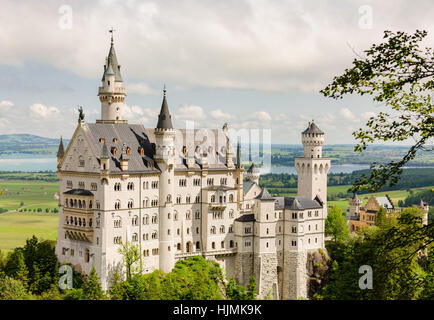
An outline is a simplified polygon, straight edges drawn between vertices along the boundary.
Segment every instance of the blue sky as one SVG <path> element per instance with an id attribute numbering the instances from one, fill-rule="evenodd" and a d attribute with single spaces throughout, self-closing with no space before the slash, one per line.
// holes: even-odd
<path id="1" fill-rule="evenodd" d="M 76 107 L 82 105 L 89 123 L 99 118 L 100 108 L 97 92 L 110 42 L 108 28 L 115 27 L 115 46 L 127 94 L 126 118 L 131 122 L 141 122 L 147 127 L 155 127 L 164 83 L 168 89 L 168 102 L 177 127 L 185 127 L 185 120 L 195 120 L 198 127 L 221 127 L 225 121 L 234 129 L 271 129 L 272 143 L 299 144 L 300 132 L 313 117 L 326 134 L 326 144 L 354 143 L 351 132 L 362 126 L 370 116 L 385 108 L 374 104 L 368 97 L 348 97 L 340 101 L 324 98 L 318 91 L 350 65 L 352 60 L 372 43 L 380 41 L 385 29 L 411 31 L 424 28 L 430 35 L 428 41 L 432 43 L 434 6 L 428 1 L 418 1 L 416 6 L 413 1 L 268 1 L 262 0 L 228 1 L 47 1 L 43 2 L 2 0 L 0 18 L 0 133 L 30 133 L 48 137 L 71 136 L 76 125 L 77 114 Z"/>

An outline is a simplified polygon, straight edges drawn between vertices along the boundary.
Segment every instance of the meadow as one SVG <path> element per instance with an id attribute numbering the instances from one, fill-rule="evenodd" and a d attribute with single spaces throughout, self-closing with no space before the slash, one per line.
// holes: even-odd
<path id="1" fill-rule="evenodd" d="M 0 180 L 0 209 L 8 211 L 0 214 L 0 250 L 7 251 L 24 245 L 27 238 L 35 235 L 39 238 L 52 240 L 56 241 L 59 215 L 53 212 L 57 208 L 58 202 L 54 197 L 58 191 L 58 182 L 11 180 Z M 389 194 L 396 206 L 399 200 L 404 200 L 410 193 L 410 189 L 406 190 L 397 190 L 374 193 L 378 196 Z M 339 186 L 328 186 L 328 194 L 345 194 L 350 185 L 343 185 Z M 328 206 L 337 205 L 342 208 L 345 212 L 348 208 L 348 199 L 344 198 L 340 198 L 335 201 L 328 201 Z M 278 195 L 292 196 L 296 196 L 297 188 L 282 188 L 282 192 Z M 372 194 L 364 194 L 360 196 L 364 205 Z M 433 187 L 411 188 L 415 192 Z"/>

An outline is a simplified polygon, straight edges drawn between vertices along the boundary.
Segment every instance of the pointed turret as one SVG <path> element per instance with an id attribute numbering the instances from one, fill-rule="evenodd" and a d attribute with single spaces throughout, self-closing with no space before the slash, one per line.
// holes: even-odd
<path id="1" fill-rule="evenodd" d="M 104 140 L 101 152 L 100 159 L 101 170 L 107 172 L 109 169 L 109 154 L 107 146 Z"/>
<path id="2" fill-rule="evenodd" d="M 238 139 L 237 148 L 237 168 L 241 168 L 241 149 L 240 142 Z"/>
<path id="3" fill-rule="evenodd" d="M 127 121 L 122 119 L 122 114 L 124 107 L 124 101 L 126 94 L 125 88 L 123 87 L 120 69 L 114 47 L 113 38 L 112 36 L 110 49 L 104 66 L 104 72 L 101 80 L 103 85 L 98 90 L 98 95 L 101 102 L 101 120 L 97 120 L 97 123 L 127 123 Z"/>
<path id="4" fill-rule="evenodd" d="M 257 184 L 259 184 L 260 171 L 253 162 L 252 164 L 248 170 L 247 171 L 247 179 Z"/>
<path id="5" fill-rule="evenodd" d="M 57 156 L 59 158 L 63 158 L 64 154 L 64 148 L 63 141 L 62 137 L 61 137 L 58 149 Z"/>
<path id="6" fill-rule="evenodd" d="M 164 87 L 163 92 L 163 100 L 159 116 L 158 117 L 157 129 L 173 129 L 173 127 L 169 110 L 166 97 L 166 90 Z"/>
<path id="7" fill-rule="evenodd" d="M 62 137 L 61 137 L 58 149 L 57 156 L 57 160 L 58 168 L 60 168 L 60 165 L 63 159 L 64 155 L 64 147 Z"/>

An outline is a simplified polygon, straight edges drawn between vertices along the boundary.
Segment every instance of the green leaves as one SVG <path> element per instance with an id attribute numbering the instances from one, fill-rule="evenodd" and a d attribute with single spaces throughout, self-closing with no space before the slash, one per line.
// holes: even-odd
<path id="1" fill-rule="evenodd" d="M 370 49 L 364 51 L 366 58 L 354 59 L 352 68 L 346 69 L 343 75 L 335 77 L 327 87 L 320 91 L 325 96 L 340 100 L 345 94 L 371 95 L 374 102 L 378 102 L 384 107 L 389 108 L 391 112 L 381 112 L 376 116 L 370 118 L 366 124 L 366 128 L 362 128 L 354 132 L 353 136 L 359 141 L 354 150 L 360 152 L 366 149 L 368 145 L 377 141 L 404 141 L 412 138 L 415 142 L 406 155 L 400 162 L 376 165 L 370 176 L 366 176 L 355 182 L 353 188 L 349 190 L 353 192 L 360 190 L 376 191 L 386 184 L 393 185 L 399 180 L 401 169 L 405 164 L 412 160 L 434 134 L 434 107 L 431 101 L 431 93 L 434 86 L 434 51 L 430 48 L 420 49 L 420 43 L 427 35 L 426 31 L 417 30 L 413 35 L 401 32 L 384 31 L 385 42 L 378 44 L 373 44 Z"/>

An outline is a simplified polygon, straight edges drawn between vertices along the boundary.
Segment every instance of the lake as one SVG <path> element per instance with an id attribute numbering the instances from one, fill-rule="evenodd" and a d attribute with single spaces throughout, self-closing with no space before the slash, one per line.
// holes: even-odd
<path id="1" fill-rule="evenodd" d="M 0 171 L 25 171 L 29 172 L 34 171 L 44 171 L 48 170 L 55 171 L 57 170 L 57 158 L 52 156 L 41 156 L 35 157 L 31 155 L 21 154 L 20 155 L 10 156 L 4 156 L 0 157 Z M 357 170 L 368 169 L 369 165 L 349 164 L 344 164 L 342 165 L 332 165 L 330 171 L 332 173 L 349 173 Z M 281 173 L 296 174 L 296 171 L 294 167 L 287 167 L 281 166 L 279 167 L 271 167 L 271 173 L 279 174 Z M 270 167 L 266 168 L 261 168 L 261 174 L 270 173 Z"/>

